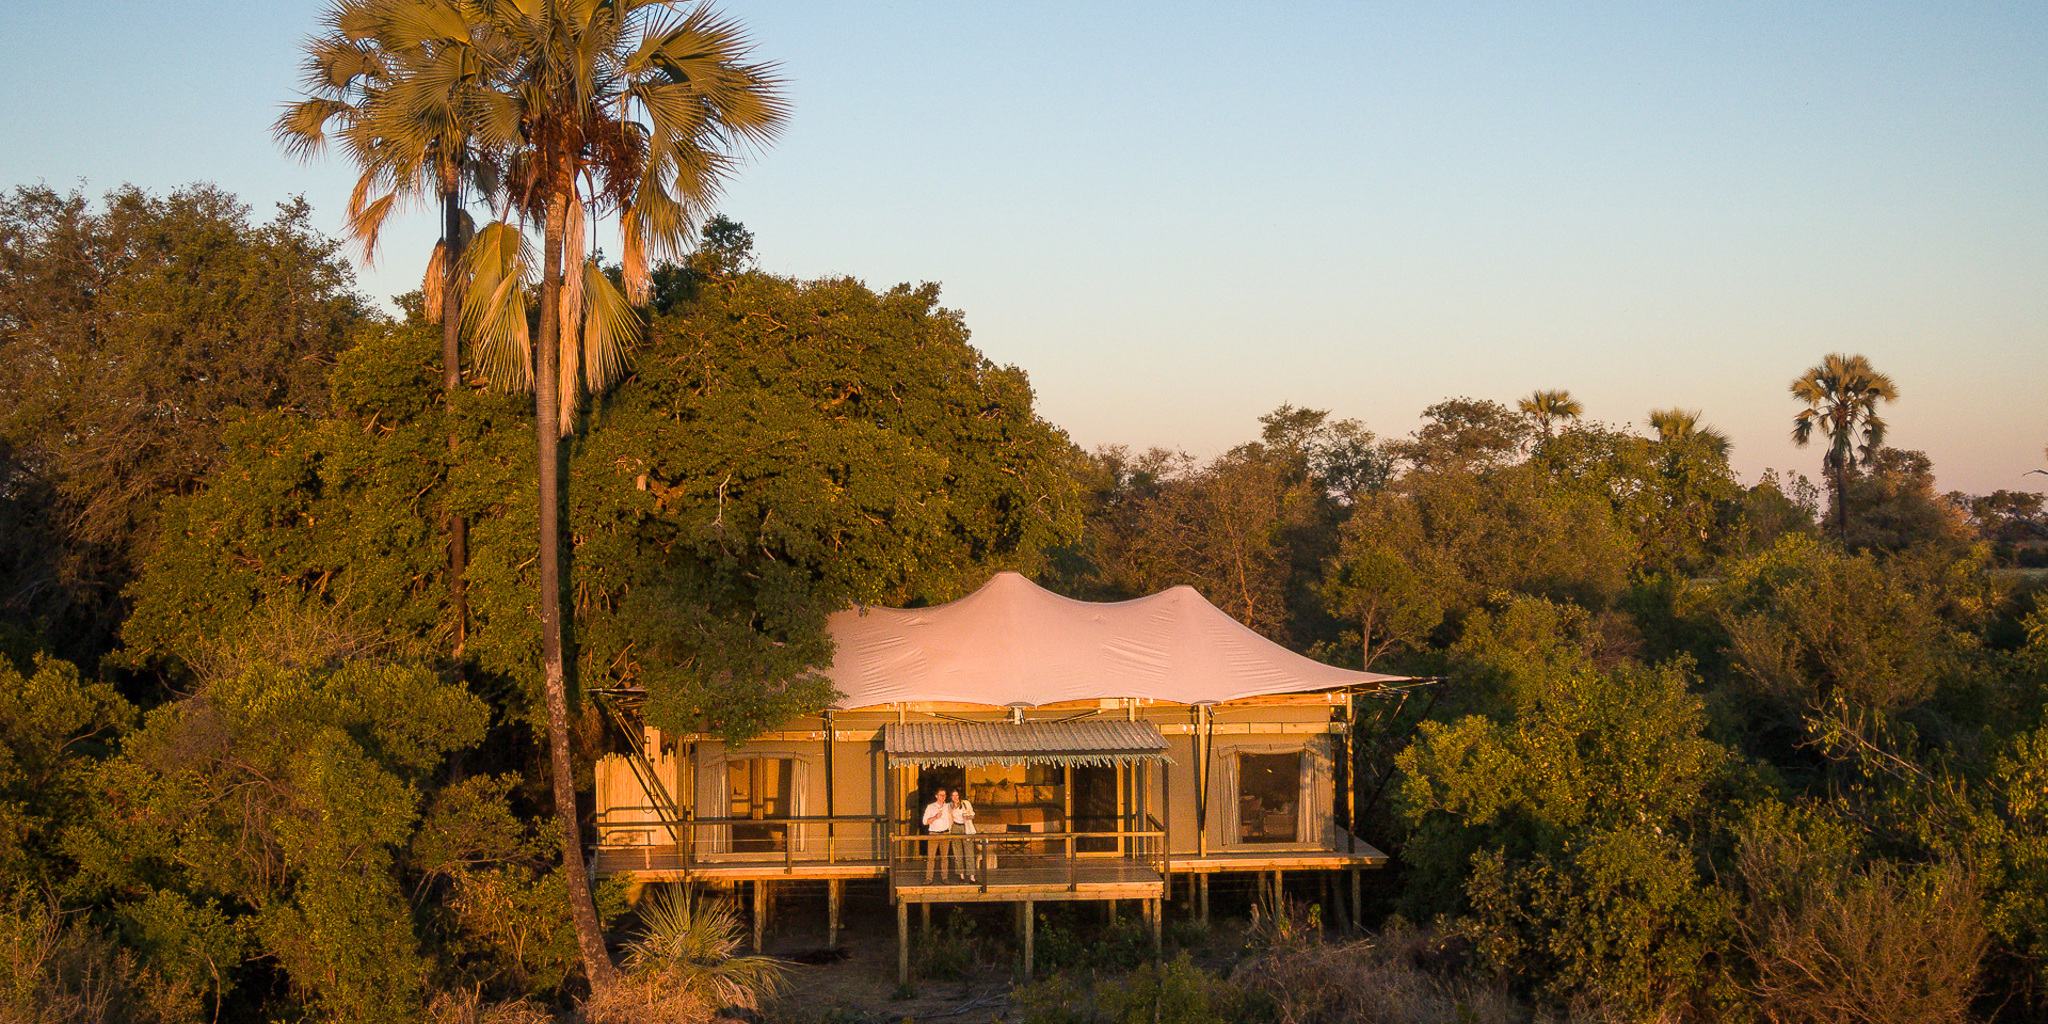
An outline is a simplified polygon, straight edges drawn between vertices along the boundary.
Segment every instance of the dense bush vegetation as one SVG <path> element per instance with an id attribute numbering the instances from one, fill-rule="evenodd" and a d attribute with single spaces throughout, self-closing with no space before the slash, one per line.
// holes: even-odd
<path id="1" fill-rule="evenodd" d="M 1430 408 L 1413 434 L 1390 439 L 1317 410 L 1280 407 L 1255 439 L 1205 463 L 1173 451 L 1081 453 L 1034 413 L 1024 374 L 983 360 L 934 289 L 790 280 L 749 270 L 743 231 L 723 224 L 698 262 L 657 272 L 650 327 L 623 381 L 586 413 L 567 452 L 567 578 L 579 681 L 642 684 L 654 722 L 744 736 L 824 702 L 825 615 L 850 603 L 945 601 L 1012 567 L 1078 598 L 1126 598 L 1184 582 L 1278 642 L 1342 665 L 1448 679 L 1436 701 L 1361 702 L 1360 801 L 1387 785 L 1358 828 L 1399 857 L 1375 917 L 1402 916 L 1370 942 L 1327 945 L 1269 927 L 1232 976 L 1186 960 L 1148 967 L 1137 929 L 1085 939 L 1048 927 L 1040 955 L 1073 973 L 1019 997 L 1023 1019 L 1507 1020 L 1517 1015 L 1793 1021 L 2023 1019 L 2048 1007 L 2048 614 L 2013 566 L 2043 533 L 2038 500 L 1937 495 L 1925 456 L 1881 448 L 1834 471 L 1847 519 L 1798 473 L 1738 481 L 1724 439 L 1690 413 L 1659 411 L 1650 432 L 1456 398 Z M 0 220 L 0 672 L 0 1011 L 26 1020 L 533 1019 L 582 995 L 578 950 L 545 820 L 552 801 L 539 751 L 531 401 L 440 382 L 436 328 L 372 313 L 298 207 L 261 226 L 219 193 L 194 188 L 164 199 L 124 190 L 106 203 L 20 189 Z M 680 910 L 667 935 L 642 934 L 641 976 L 712 978 L 677 942 L 724 948 Z M 453 514 L 471 522 L 466 629 L 458 657 L 443 532 Z M 617 1013 L 699 1014 L 716 980 L 683 1006 L 621 988 Z M 588 715 L 576 739 L 584 755 L 606 740 Z"/>

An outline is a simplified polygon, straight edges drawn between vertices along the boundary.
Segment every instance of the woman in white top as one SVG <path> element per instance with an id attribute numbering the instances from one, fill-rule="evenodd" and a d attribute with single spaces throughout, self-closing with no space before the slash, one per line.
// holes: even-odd
<path id="1" fill-rule="evenodd" d="M 976 813 L 964 790 L 956 789 L 951 791 L 952 822 L 963 836 L 974 836 L 978 833 L 974 823 Z M 979 839 L 964 840 L 960 867 L 967 881 L 975 882 L 980 862 L 979 851 Z"/>

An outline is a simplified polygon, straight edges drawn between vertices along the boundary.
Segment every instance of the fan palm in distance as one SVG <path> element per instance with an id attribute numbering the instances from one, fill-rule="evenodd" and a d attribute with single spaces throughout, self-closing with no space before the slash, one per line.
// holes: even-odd
<path id="1" fill-rule="evenodd" d="M 1733 445 L 1727 434 L 1715 428 L 1701 425 L 1701 411 L 1674 409 L 1654 410 L 1648 416 L 1649 425 L 1657 432 L 1659 441 L 1667 447 L 1698 446 L 1714 460 L 1725 461 Z"/>
<path id="2" fill-rule="evenodd" d="M 1883 444 L 1887 426 L 1878 413 L 1879 404 L 1897 400 L 1897 387 L 1888 376 L 1875 370 L 1866 356 L 1834 353 L 1790 383 L 1790 394 L 1807 406 L 1794 417 L 1791 437 L 1797 446 L 1806 447 L 1818 433 L 1828 444 L 1821 466 L 1833 484 L 1838 537 L 1847 538 L 1846 482 L 1855 465 L 1871 465 Z"/>
<path id="3" fill-rule="evenodd" d="M 1583 413 L 1582 404 L 1570 396 L 1569 390 L 1558 389 L 1554 390 L 1538 390 L 1518 402 L 1519 410 L 1535 420 L 1543 437 L 1547 439 L 1552 436 L 1553 422 L 1577 420 Z"/>

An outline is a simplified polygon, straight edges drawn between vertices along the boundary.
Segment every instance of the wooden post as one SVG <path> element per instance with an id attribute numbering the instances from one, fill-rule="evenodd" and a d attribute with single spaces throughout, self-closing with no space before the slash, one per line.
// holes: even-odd
<path id="1" fill-rule="evenodd" d="M 1356 853 L 1356 848 L 1358 824 L 1356 820 L 1355 737 L 1356 714 L 1351 703 L 1347 703 L 1347 719 L 1344 740 L 1345 769 L 1344 773 L 1346 814 L 1345 819 L 1346 841 L 1346 853 Z"/>
<path id="2" fill-rule="evenodd" d="M 1116 778 L 1116 852 L 1119 857 L 1127 856 L 1126 841 L 1126 832 L 1131 830 L 1129 826 L 1129 816 L 1133 809 L 1132 802 L 1128 799 L 1134 775 L 1132 767 L 1119 761 L 1113 768 Z"/>
<path id="3" fill-rule="evenodd" d="M 1204 873 L 1197 876 L 1197 897 L 1199 917 L 1202 926 L 1206 929 L 1209 924 L 1209 886 L 1210 874 Z"/>
<path id="4" fill-rule="evenodd" d="M 824 729 L 825 792 L 825 811 L 827 816 L 826 859 L 828 864 L 835 861 L 836 830 L 835 771 L 834 723 L 831 709 L 827 709 L 822 713 Z"/>
<path id="5" fill-rule="evenodd" d="M 828 908 L 827 949 L 836 948 L 837 936 L 840 929 L 842 900 L 844 880 L 835 878 L 828 880 Z"/>
<path id="6" fill-rule="evenodd" d="M 897 902 L 897 915 L 899 950 L 898 964 L 899 984 L 908 985 L 910 980 L 909 913 L 907 902 Z"/>
<path id="7" fill-rule="evenodd" d="M 1161 811 L 1160 820 L 1162 835 L 1159 839 L 1161 846 L 1162 872 L 1168 880 L 1168 893 L 1170 897 L 1172 869 L 1172 819 L 1171 800 L 1172 774 L 1163 761 L 1160 767 L 1160 803 Z"/>
<path id="8" fill-rule="evenodd" d="M 1364 930 L 1362 918 L 1362 871 L 1354 866 L 1350 871 L 1351 893 L 1351 913 L 1353 927 L 1361 932 Z"/>
<path id="9" fill-rule="evenodd" d="M 758 954 L 763 951 L 765 938 L 767 906 L 766 901 L 766 881 L 756 879 L 752 884 L 753 915 L 753 951 Z"/>
<path id="10" fill-rule="evenodd" d="M 1163 902 L 1158 899 L 1147 900 L 1150 931 L 1155 962 L 1163 958 Z"/>
<path id="11" fill-rule="evenodd" d="M 1034 969 L 1034 944 L 1035 914 L 1034 901 L 1027 899 L 1022 903 L 1023 929 L 1023 974 L 1025 982 L 1032 980 Z"/>
<path id="12" fill-rule="evenodd" d="M 1062 810 L 1062 831 L 1070 833 L 1074 832 L 1073 813 L 1073 773 L 1071 764 L 1062 764 L 1062 788 L 1063 799 Z"/>
<path id="13" fill-rule="evenodd" d="M 1193 728 L 1193 756 L 1195 772 L 1195 812 L 1198 856 L 1206 856 L 1208 794 L 1209 786 L 1209 768 L 1206 743 L 1203 730 L 1207 715 L 1207 706 L 1198 704 L 1195 708 L 1195 720 Z"/>

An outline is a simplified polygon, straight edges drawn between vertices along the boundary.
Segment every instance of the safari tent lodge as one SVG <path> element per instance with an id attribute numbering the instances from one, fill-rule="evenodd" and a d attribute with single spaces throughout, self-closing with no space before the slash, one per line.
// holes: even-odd
<path id="1" fill-rule="evenodd" d="M 837 653 L 827 674 L 842 697 L 833 708 L 733 747 L 707 734 L 666 734 L 638 723 L 631 691 L 601 695 L 628 749 L 597 764 L 595 872 L 651 881 L 753 886 L 758 947 L 764 886 L 789 879 L 827 882 L 829 945 L 836 943 L 846 879 L 880 880 L 897 912 L 900 972 L 907 980 L 910 906 L 998 900 L 1019 904 L 1029 972 L 1031 904 L 1039 900 L 1139 900 L 1155 933 L 1176 876 L 1206 918 L 1209 876 L 1226 872 L 1347 872 L 1355 908 L 1360 870 L 1384 864 L 1386 856 L 1347 829 L 1352 697 L 1404 680 L 1329 666 L 1290 652 L 1248 629 L 1184 586 L 1130 601 L 1094 604 L 1054 595 L 1015 573 L 999 573 L 976 592 L 948 604 L 918 609 L 854 608 L 829 618 Z M 920 825 L 920 811 L 940 788 L 962 788 L 976 808 L 977 834 L 930 837 Z M 947 844 L 974 880 L 931 873 L 933 844 Z"/>

